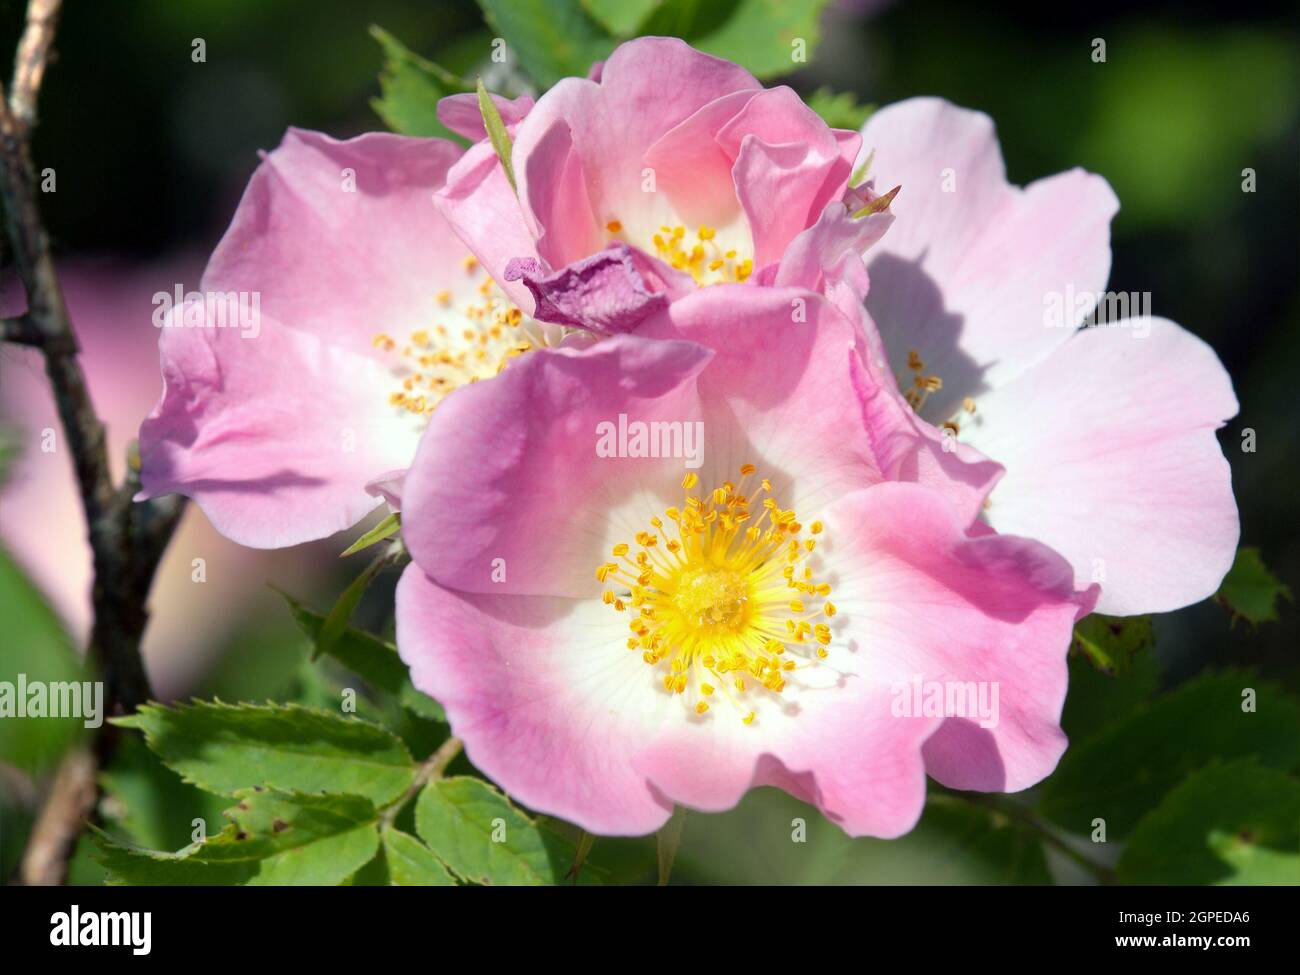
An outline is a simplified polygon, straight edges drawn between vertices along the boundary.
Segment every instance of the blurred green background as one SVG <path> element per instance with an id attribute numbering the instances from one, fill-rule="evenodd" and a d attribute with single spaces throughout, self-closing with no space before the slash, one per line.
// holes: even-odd
<path id="1" fill-rule="evenodd" d="M 876 106 L 918 94 L 939 95 L 994 117 L 1012 181 L 1025 183 L 1079 164 L 1108 178 L 1123 205 L 1113 227 L 1112 290 L 1151 291 L 1154 312 L 1179 322 L 1214 346 L 1235 381 L 1242 413 L 1221 432 L 1241 510 L 1243 544 L 1260 546 L 1266 564 L 1294 589 L 1300 588 L 1296 463 L 1300 437 L 1300 285 L 1300 56 L 1295 5 L 1103 3 L 994 9 L 962 2 L 894 3 L 860 0 L 832 5 L 821 17 L 822 40 L 807 68 L 782 80 L 806 95 L 824 85 Z M 414 51 L 470 76 L 488 55 L 491 36 L 475 3 L 409 0 L 138 0 L 111 4 L 73 0 L 66 5 L 35 142 L 37 166 L 57 169 L 58 191 L 42 200 L 56 251 L 62 258 L 107 257 L 137 266 L 163 262 L 180 252 L 208 253 L 224 229 L 261 150 L 275 147 L 287 125 L 321 129 L 340 138 L 384 126 L 370 106 L 383 57 L 367 27 L 380 24 Z M 1043 880 L 1048 876 L 1040 851 L 1007 822 L 989 823 L 963 808 L 935 805 L 918 831 L 899 843 L 848 843 L 823 822 L 819 856 L 786 865 L 755 859 L 742 842 L 757 815 L 786 821 L 802 806 L 761 793 L 731 816 L 702 818 L 687 825 L 682 877 L 703 880 Z M 1281 622 L 1254 630 L 1208 602 L 1156 620 L 1163 685 L 1171 687 L 1208 668 L 1247 666 L 1294 692 L 1300 689 L 1295 607 L 1284 607 Z M 231 698 L 270 696 L 300 678 L 304 642 L 272 599 L 232 637 L 230 649 L 192 691 Z M 306 601 L 326 607 L 349 574 L 333 570 L 292 576 Z M 368 593 L 356 622 L 382 632 L 389 626 L 391 580 Z M 0 0 L 0 51 L 11 51 L 25 10 L 20 0 Z M 1257 452 L 1239 449 L 1246 426 L 1256 431 Z M 1242 193 L 1242 170 L 1255 170 L 1256 192 Z M 206 63 L 190 60 L 195 38 L 206 42 Z M 1092 60 L 1096 38 L 1106 41 L 1106 63 Z"/>

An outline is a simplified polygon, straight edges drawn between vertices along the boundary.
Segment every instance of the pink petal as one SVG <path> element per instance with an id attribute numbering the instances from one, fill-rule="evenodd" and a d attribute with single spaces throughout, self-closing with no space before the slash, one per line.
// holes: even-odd
<path id="1" fill-rule="evenodd" d="M 532 293 L 536 302 L 534 317 L 541 321 L 587 329 L 594 332 L 613 334 L 631 332 L 646 318 L 667 306 L 668 297 L 664 292 L 650 293 L 627 245 L 614 245 L 607 249 L 576 261 L 555 274 L 545 275 L 536 261 L 529 259 L 511 261 L 506 268 L 504 281 L 522 280 Z"/>
<path id="2" fill-rule="evenodd" d="M 826 287 L 828 271 L 834 278 L 837 265 L 847 257 L 851 265 L 861 266 L 861 256 L 886 233 L 896 218 L 889 212 L 877 212 L 864 217 L 854 217 L 843 201 L 833 200 L 827 204 L 816 222 L 796 235 L 781 256 L 773 283 L 779 286 L 799 287 L 820 291 Z M 863 284 L 859 302 L 866 296 L 866 288 Z"/>
<path id="3" fill-rule="evenodd" d="M 159 340 L 164 384 L 162 397 L 140 430 L 142 498 L 175 491 L 194 498 L 224 535 L 253 547 L 279 547 L 325 536 L 349 526 L 378 504 L 365 485 L 383 472 L 407 466 L 413 455 L 419 427 L 387 403 L 392 374 L 372 346 L 375 333 L 426 328 L 442 311 L 435 294 L 444 289 L 457 299 L 474 294 L 476 284 L 460 265 L 466 253 L 429 198 L 460 152 L 446 141 L 373 134 L 340 143 L 318 133 L 290 130 L 281 145 L 261 163 L 202 279 L 205 295 L 244 295 L 258 319 L 250 329 L 218 328 L 219 320 L 185 325 L 183 306 L 173 311 Z"/>
<path id="4" fill-rule="evenodd" d="M 857 148 L 851 136 L 843 143 L 787 86 L 766 90 L 748 101 L 718 134 L 718 142 L 735 160 L 734 173 L 736 194 L 746 214 L 753 234 L 755 267 L 779 260 L 788 245 L 801 231 L 815 223 L 828 203 L 841 197 L 852 171 L 851 157 L 845 158 L 844 151 Z"/>
<path id="5" fill-rule="evenodd" d="M 603 226 L 597 223 L 587 189 L 584 165 L 574 146 L 569 126 L 563 119 L 558 119 L 532 144 L 530 152 L 511 156 L 520 163 L 516 167 L 519 198 L 528 202 L 527 216 L 532 223 L 539 256 L 554 268 L 561 268 L 599 250 L 605 240 Z"/>
<path id="6" fill-rule="evenodd" d="M 1110 266 L 1109 223 L 1119 204 L 1102 178 L 1075 169 L 1020 189 L 1009 185 L 991 119 L 934 98 L 917 98 L 889 106 L 872 115 L 863 130 L 863 153 L 874 153 L 869 173 L 880 187 L 903 187 L 891 208 L 898 218 L 888 234 L 873 248 L 868 262 L 872 283 L 868 306 L 884 337 L 895 373 L 905 375 L 908 350 L 917 349 L 929 372 L 941 376 L 945 388 L 930 397 L 924 414 L 938 424 L 955 413 L 966 395 L 977 397 L 1043 358 L 1068 338 L 1070 329 L 1045 327 L 1044 300 L 1050 293 L 1098 292 L 1104 289 Z M 945 192 L 946 179 L 954 180 L 955 191 Z"/>
<path id="7" fill-rule="evenodd" d="M 437 206 L 460 240 L 472 251 L 491 277 L 527 315 L 533 311 L 533 298 L 520 282 L 504 282 L 505 267 L 514 258 L 538 258 L 535 241 L 517 197 L 506 176 L 494 149 L 488 142 L 473 145 L 448 173 L 446 185 L 433 195 Z"/>
<path id="8" fill-rule="evenodd" d="M 858 644 L 859 668 L 864 677 L 887 682 L 895 692 L 918 676 L 922 681 L 997 684 L 999 697 L 995 726 L 983 729 L 976 718 L 950 716 L 925 746 L 926 771 L 945 785 L 956 788 L 1014 791 L 1028 787 L 1051 772 L 1067 744 L 1058 724 L 1067 684 L 1066 658 L 1075 619 L 1092 609 L 1097 587 L 1076 594 L 1069 564 L 1039 542 L 1005 536 L 968 537 L 951 506 L 934 490 L 913 485 L 885 484 L 846 499 L 826 515 L 827 568 L 835 578 L 834 600 Z M 916 713 L 899 721 L 918 721 Z"/>
<path id="9" fill-rule="evenodd" d="M 360 352 L 368 351 L 377 331 L 406 331 L 425 326 L 440 310 L 433 297 L 451 268 L 458 268 L 467 251 L 440 216 L 431 197 L 460 155 L 460 148 L 447 141 L 373 133 L 342 142 L 316 132 L 290 128 L 278 149 L 266 155 L 251 179 L 230 226 L 210 259 L 202 280 L 202 290 L 260 292 L 262 311 L 287 327 L 302 330 Z"/>
<path id="10" fill-rule="evenodd" d="M 660 137 L 712 101 L 740 90 L 761 87 L 749 73 L 726 61 L 694 50 L 677 38 L 643 37 L 620 45 L 604 65 L 599 83 L 581 79 L 564 79 L 544 95 L 520 127 L 515 146 L 516 158 L 526 159 L 556 121 L 561 119 L 572 132 L 573 144 L 583 164 L 594 215 L 599 225 L 616 218 L 628 223 L 638 211 L 650 207 L 650 195 L 641 191 L 646 152 Z M 525 205 L 537 213 L 535 201 L 525 196 Z M 541 187 L 546 182 L 540 171 L 533 186 Z"/>
<path id="11" fill-rule="evenodd" d="M 1039 538 L 1069 558 L 1079 582 L 1101 581 L 1100 612 L 1119 615 L 1170 611 L 1213 595 L 1233 560 L 1239 535 L 1239 522 L 1227 464 L 1214 432 L 1239 411 L 1228 374 L 1207 344 L 1170 321 L 1157 318 L 1130 320 L 1077 332 L 1057 351 L 1012 382 L 981 398 L 974 424 L 963 427 L 963 438 L 1006 463 L 1008 474 L 993 493 L 986 518 L 998 530 Z"/>
<path id="12" fill-rule="evenodd" d="M 699 416 L 693 385 L 687 381 L 708 363 L 710 351 L 690 342 L 644 340 L 627 335 L 610 338 L 581 351 L 567 348 L 527 352 L 492 381 L 463 387 L 442 402 L 431 418 L 404 486 L 405 540 L 416 562 L 439 583 L 468 591 L 574 596 L 590 593 L 596 566 L 607 558 L 606 524 L 590 522 L 583 513 L 594 490 L 606 505 L 639 504 L 643 493 L 664 498 L 681 489 L 682 461 L 597 457 L 597 427 L 624 414 L 647 421 L 680 422 Z M 492 578 L 498 565 L 507 572 L 504 584 Z"/>
<path id="13" fill-rule="evenodd" d="M 256 339 L 230 328 L 165 327 L 160 338 L 164 394 L 140 429 L 142 499 L 174 492 L 193 497 L 220 533 L 251 548 L 275 548 L 321 538 L 351 526 L 381 502 L 365 490 L 372 477 L 408 464 L 420 434 L 412 419 L 398 415 L 386 401 L 389 373 L 380 363 L 263 316 Z"/>
<path id="14" fill-rule="evenodd" d="M 670 698 L 652 693 L 650 669 L 624 647 L 626 620 L 596 599 L 581 600 L 459 593 L 439 587 L 412 564 L 403 574 L 396 593 L 397 642 L 415 685 L 444 705 L 453 733 L 462 739 L 472 763 L 529 808 L 566 819 L 600 835 L 643 834 L 660 828 L 672 809 L 633 768 L 631 758 L 653 734 Z"/>

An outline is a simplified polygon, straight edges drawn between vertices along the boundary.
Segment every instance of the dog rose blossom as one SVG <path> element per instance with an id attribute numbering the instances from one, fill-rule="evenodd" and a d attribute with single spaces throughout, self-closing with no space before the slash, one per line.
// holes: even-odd
<path id="1" fill-rule="evenodd" d="M 199 292 L 159 317 L 164 393 L 140 431 L 142 498 L 178 491 L 193 498 L 223 535 L 256 548 L 287 546 L 347 529 L 385 499 L 398 504 L 401 480 L 429 413 L 453 388 L 495 375 L 520 350 L 556 340 L 558 329 L 540 330 L 507 300 L 448 226 L 430 199 L 462 152 L 448 141 L 374 133 L 341 142 L 317 133 L 293 129 L 257 169 L 230 226 L 206 268 Z M 255 321 L 236 329 L 232 306 L 255 309 Z"/>
<path id="2" fill-rule="evenodd" d="M 926 773 L 955 788 L 1015 791 L 1049 774 L 1066 745 L 1059 726 L 1072 624 L 1096 599 L 1096 586 L 1077 593 L 1069 563 L 1035 540 L 966 532 L 979 507 L 962 512 L 941 491 L 898 478 L 898 442 L 916 436 L 863 368 L 858 328 L 815 292 L 726 284 L 689 293 L 653 315 L 632 335 L 613 336 L 585 348 L 531 351 L 491 382 L 462 388 L 433 414 L 405 484 L 403 534 L 413 558 L 397 591 L 397 644 L 417 686 L 440 700 L 474 764 L 523 803 L 605 834 L 642 834 L 662 826 L 675 803 L 701 810 L 729 809 L 751 786 L 774 785 L 816 805 L 850 834 L 892 837 L 910 830 L 923 808 Z M 998 712 L 990 721 L 905 707 L 918 680 L 997 688 Z M 702 455 L 680 450 L 691 424 L 704 439 Z"/>
<path id="3" fill-rule="evenodd" d="M 884 108 L 870 117 L 862 132 L 871 173 L 885 185 L 902 184 L 890 233 L 867 255 L 871 287 L 866 304 L 884 344 L 889 366 L 920 417 L 1005 466 L 1007 472 L 989 499 L 983 518 L 996 530 L 1039 539 L 1068 558 L 1080 583 L 1101 582 L 1100 612 L 1122 615 L 1173 610 L 1212 595 L 1233 560 L 1240 530 L 1228 466 L 1214 432 L 1238 411 L 1229 376 L 1207 344 L 1167 319 L 1145 316 L 1079 329 L 1086 312 L 1079 299 L 1103 294 L 1110 267 L 1109 224 L 1118 204 L 1105 180 L 1077 169 L 1019 188 L 1009 185 L 991 119 L 936 99 L 918 98 Z"/>
<path id="4" fill-rule="evenodd" d="M 823 279 L 847 257 L 853 261 L 890 226 L 889 203 L 870 186 L 848 187 L 861 138 L 855 132 L 831 129 L 787 87 L 767 89 L 738 65 L 696 51 L 676 38 L 645 37 L 621 45 L 593 78 L 565 78 L 528 109 L 514 106 L 502 117 L 514 138 L 511 160 L 518 186 L 512 187 L 487 143 L 476 145 L 452 170 L 437 198 L 451 224 L 518 304 L 541 319 L 600 332 L 626 332 L 663 307 L 667 300 L 706 284 L 747 281 L 822 289 Z M 445 114 L 463 112 L 463 99 Z"/>

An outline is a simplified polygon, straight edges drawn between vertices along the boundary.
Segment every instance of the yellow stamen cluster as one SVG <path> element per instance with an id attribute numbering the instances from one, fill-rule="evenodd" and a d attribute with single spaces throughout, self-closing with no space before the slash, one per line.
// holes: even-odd
<path id="1" fill-rule="evenodd" d="M 435 303 L 463 321 L 460 325 L 438 323 L 413 331 L 401 343 L 383 331 L 372 338 L 373 347 L 400 359 L 394 370 L 401 387 L 387 395 L 390 405 L 406 413 L 427 418 L 447 394 L 459 387 L 497 374 L 515 357 L 531 349 L 534 344 L 521 328 L 524 321 L 522 312 L 509 301 L 491 278 L 486 276 L 477 288 L 477 297 L 456 309 L 450 291 L 440 291 L 434 295 Z M 473 277 L 480 270 L 477 260 L 471 256 L 464 260 L 464 271 Z"/>
<path id="2" fill-rule="evenodd" d="M 752 258 L 741 259 L 735 249 L 725 249 L 716 241 L 717 231 L 712 227 L 703 224 L 692 233 L 683 225 L 669 226 L 663 224 L 651 239 L 656 255 L 677 270 L 687 272 L 701 286 L 726 282 L 744 282 L 753 272 Z M 607 232 L 615 236 L 622 234 L 624 227 L 620 220 L 612 219 L 605 224 Z"/>
<path id="3" fill-rule="evenodd" d="M 751 692 L 781 694 L 790 673 L 824 659 L 833 636 L 828 621 L 836 613 L 829 584 L 816 581 L 809 561 L 824 526 L 818 521 L 803 526 L 794 511 L 778 507 L 769 480 L 763 479 L 751 494 L 747 485 L 756 468 L 746 463 L 737 482 L 728 481 L 706 493 L 697 495 L 698 477 L 693 473 L 684 476 L 685 503 L 649 520 L 651 528 L 612 548 L 614 559 L 597 566 L 596 579 L 614 587 L 602 593 L 605 604 L 630 615 L 627 647 L 640 653 L 645 663 L 663 671 L 663 689 L 676 695 L 691 692 L 695 713 L 705 714 L 720 696 L 733 706 L 747 725 L 757 717 L 746 696 Z"/>

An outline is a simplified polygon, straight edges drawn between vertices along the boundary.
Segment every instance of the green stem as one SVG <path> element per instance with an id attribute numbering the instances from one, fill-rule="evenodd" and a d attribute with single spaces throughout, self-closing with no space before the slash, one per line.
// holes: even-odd
<path id="1" fill-rule="evenodd" d="M 401 811 L 424 787 L 429 781 L 440 778 L 450 764 L 460 753 L 463 747 L 462 741 L 454 736 L 445 742 L 421 764 L 410 787 L 399 797 L 383 809 L 381 819 L 382 826 L 391 826 Z"/>

